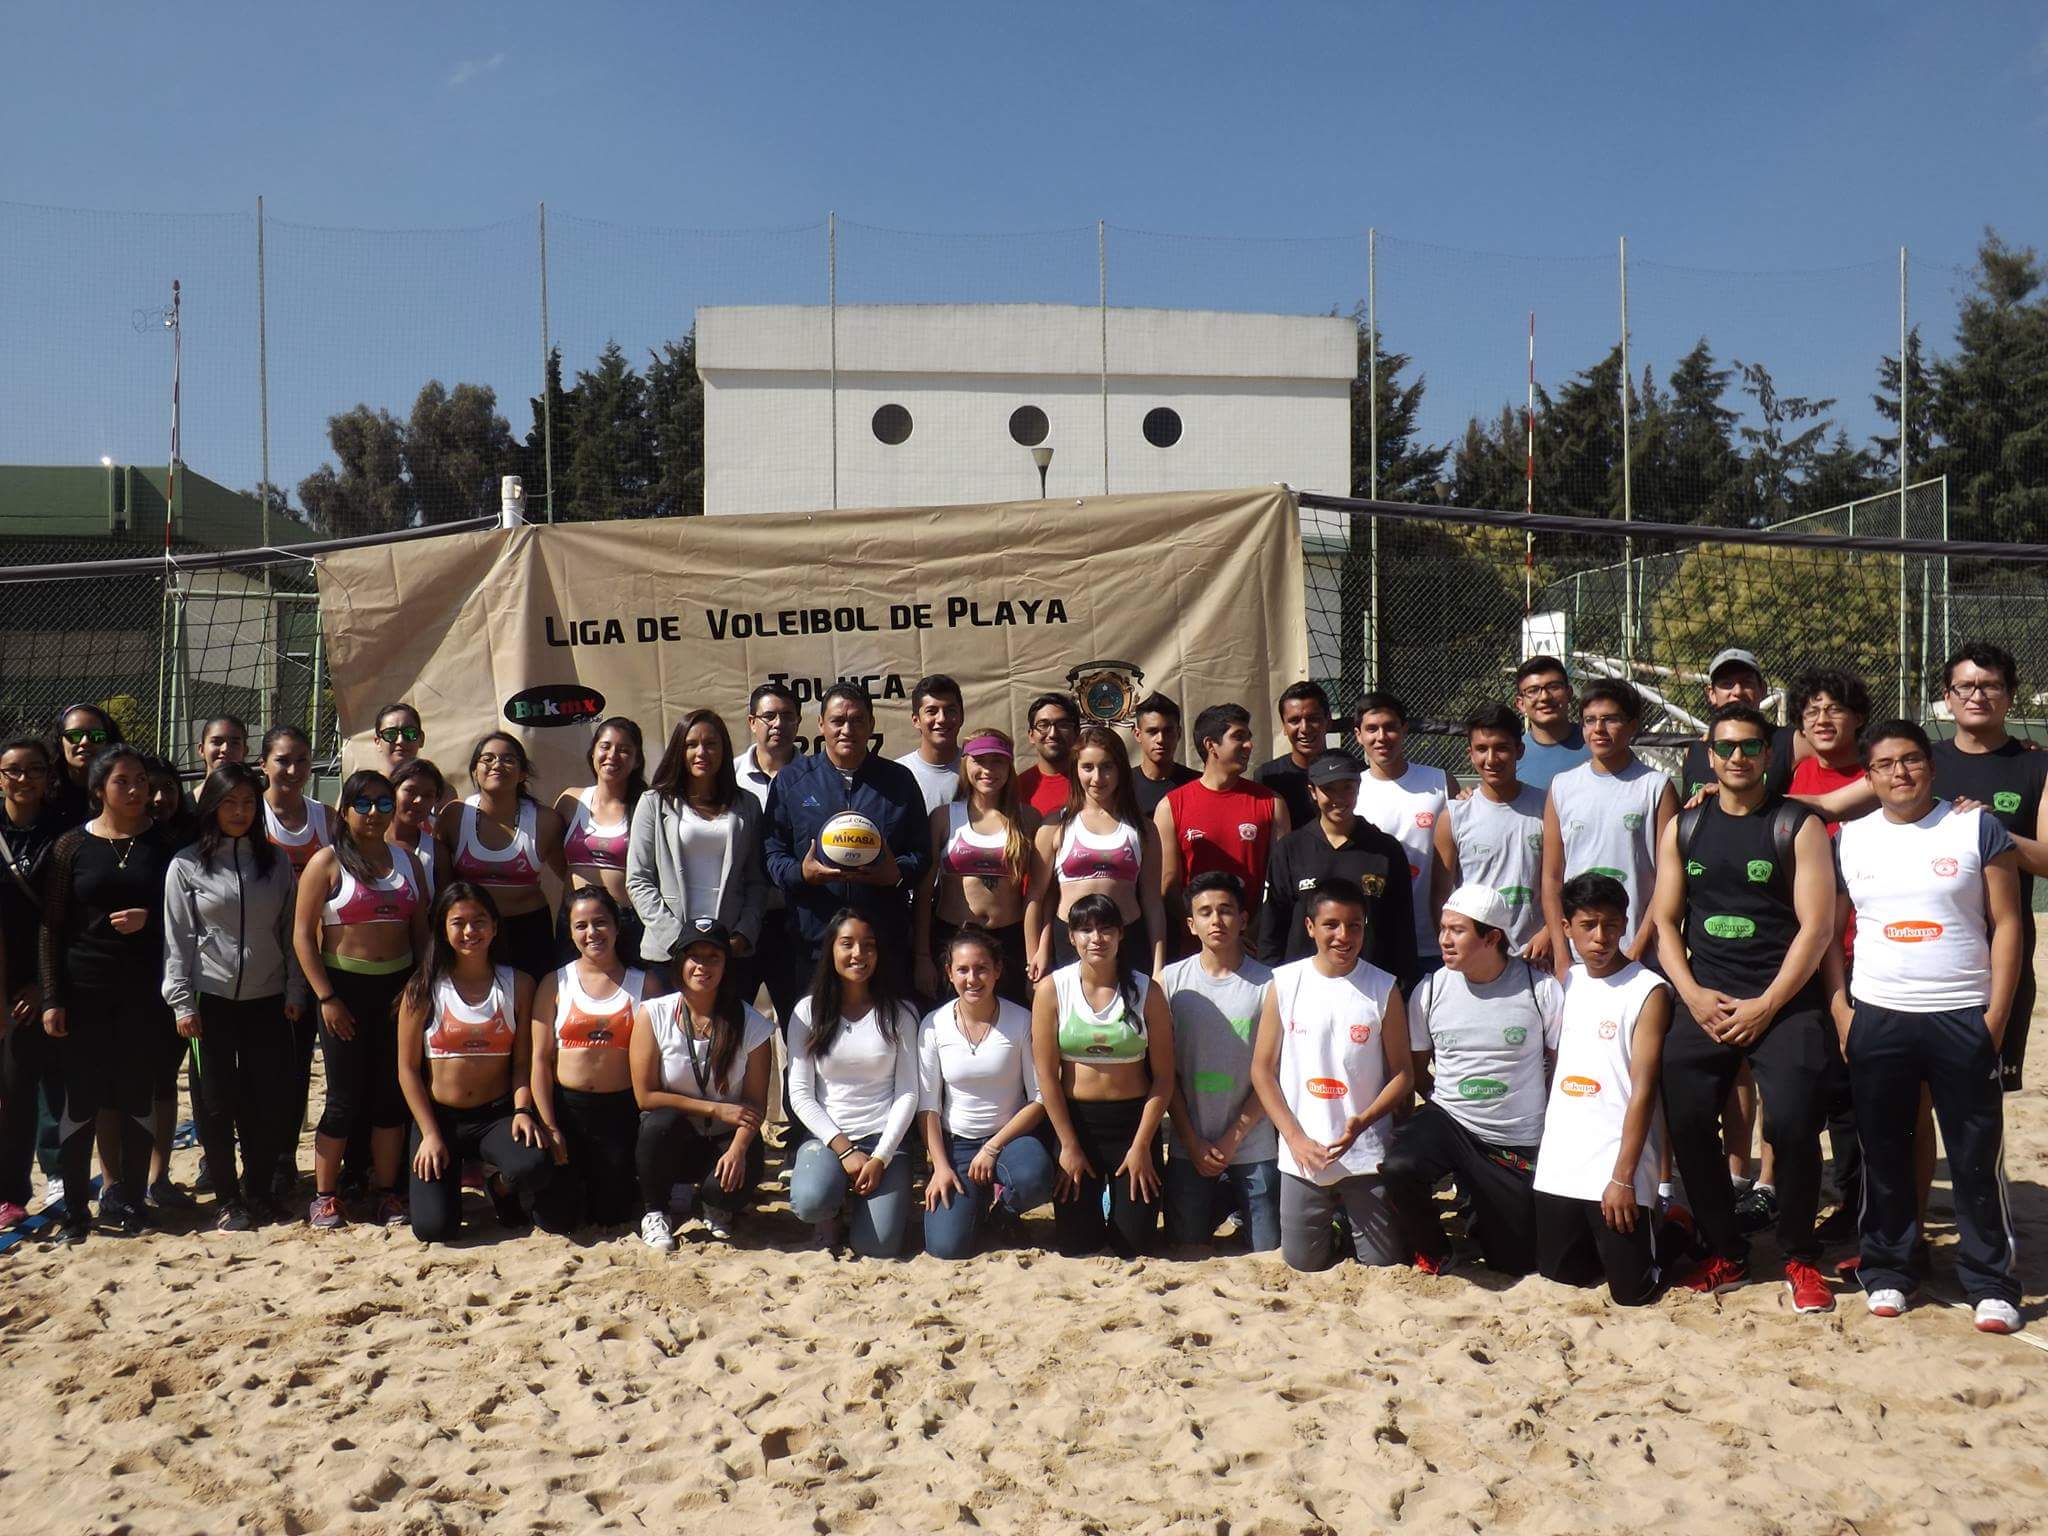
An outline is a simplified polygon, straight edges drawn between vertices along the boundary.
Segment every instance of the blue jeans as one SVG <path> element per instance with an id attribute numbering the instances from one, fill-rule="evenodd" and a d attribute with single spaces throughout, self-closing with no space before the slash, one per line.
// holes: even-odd
<path id="1" fill-rule="evenodd" d="M 1215 1179 L 1203 1177 L 1176 1146 L 1164 1173 L 1166 1240 L 1175 1245 L 1208 1243 L 1223 1216 L 1234 1209 L 1246 1227 L 1251 1251 L 1261 1252 L 1279 1249 L 1279 1173 L 1277 1159 L 1230 1165 Z"/>
<path id="2" fill-rule="evenodd" d="M 924 1241 L 927 1254 L 946 1259 L 969 1259 L 976 1251 L 979 1227 L 990 1201 L 990 1188 L 969 1180 L 968 1169 L 987 1139 L 947 1135 L 949 1160 L 962 1185 L 962 1192 L 924 1212 Z M 1028 1133 L 1007 1143 L 996 1154 L 996 1181 L 1002 1188 L 1001 1204 L 1014 1215 L 1020 1215 L 1051 1200 L 1058 1169 L 1042 1138 Z"/>
<path id="3" fill-rule="evenodd" d="M 812 1138 L 801 1145 L 791 1174 L 789 1203 L 794 1216 L 810 1225 L 829 1221 L 845 1210 L 849 1221 L 849 1241 L 855 1252 L 867 1257 L 896 1257 L 901 1249 L 908 1218 L 912 1159 L 901 1148 L 888 1164 L 875 1191 L 865 1196 L 853 1195 L 846 1171 L 827 1145 Z M 872 1153 L 880 1138 L 872 1135 L 852 1142 L 860 1151 Z"/>

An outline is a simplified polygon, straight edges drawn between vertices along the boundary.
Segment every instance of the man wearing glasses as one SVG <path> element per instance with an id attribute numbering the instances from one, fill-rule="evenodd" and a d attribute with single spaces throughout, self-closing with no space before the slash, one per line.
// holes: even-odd
<path id="1" fill-rule="evenodd" d="M 1018 794 L 1044 819 L 1063 813 L 1068 800 L 1081 720 L 1078 706 L 1071 696 L 1051 691 L 1032 700 L 1027 712 L 1028 729 L 1040 761 L 1018 775 Z"/>
<path id="2" fill-rule="evenodd" d="M 735 773 L 739 786 L 757 798 L 765 812 L 770 786 L 795 755 L 800 715 L 796 698 L 775 683 L 758 685 L 748 698 L 746 721 L 753 743 L 734 760 Z M 742 988 L 751 1004 L 756 984 L 766 987 L 778 1021 L 785 1023 L 809 982 L 805 957 L 791 940 L 785 895 L 772 880 L 753 964 L 757 979 L 743 977 Z"/>
<path id="3" fill-rule="evenodd" d="M 2018 979 L 2001 1053 L 2000 1072 L 2004 1092 L 2020 1090 L 2029 1019 L 2035 1001 L 2033 876 L 2048 872 L 2048 799 L 2042 791 L 2048 780 L 2048 755 L 2013 737 L 2005 730 L 2017 683 L 2015 659 L 2001 647 L 1982 642 L 1965 645 L 1945 666 L 1944 696 L 1955 721 L 1955 736 L 1932 747 L 1934 793 L 1945 799 L 1980 804 L 2009 833 L 2018 855 L 2021 943 Z"/>
<path id="4" fill-rule="evenodd" d="M 1819 1248 L 1815 1228 L 1821 1181 L 1820 1133 L 1826 1072 L 1825 987 L 1817 975 L 1833 935 L 1834 872 L 1825 825 L 1808 808 L 1771 791 L 1766 777 L 1771 725 L 1754 707 L 1739 702 L 1721 705 L 1711 717 L 1707 744 L 1720 792 L 1674 818 L 1661 832 L 1653 908 L 1659 961 L 1679 1000 L 1662 1052 L 1662 1091 L 1673 1159 L 1685 1186 L 1706 1254 L 1679 1283 L 1700 1293 L 1731 1289 L 1748 1279 L 1748 1248 L 1723 1147 L 1722 1113 L 1738 1075 L 1747 1064 L 1758 1084 L 1778 1183 L 1778 1237 L 1795 1312 L 1832 1311 L 1833 1294 L 1817 1267 Z"/>
<path id="5" fill-rule="evenodd" d="M 1920 1226 L 1914 1165 L 1915 1123 L 1923 1090 L 1930 1094 L 1948 1158 L 1958 1231 L 1957 1275 L 1983 1332 L 2008 1333 L 2020 1328 L 2018 1284 L 2002 1160 L 2003 1113 L 1999 1058 L 2022 966 L 2018 854 L 2002 824 L 1981 809 L 1962 810 L 1936 797 L 1931 743 L 1918 725 L 1898 719 L 1866 731 L 1863 756 L 1881 811 L 1841 827 L 1838 844 L 1842 880 L 1854 909 L 1856 959 L 1853 977 L 1845 983 L 1838 949 L 1828 959 L 1831 1007 L 1849 1069 L 1864 1158 L 1858 1278 L 1873 1316 L 1897 1317 L 1913 1292 L 1912 1254 Z"/>
<path id="6" fill-rule="evenodd" d="M 1571 719 L 1572 688 L 1564 665 L 1554 657 L 1536 654 L 1523 662 L 1515 673 L 1515 704 L 1525 721 L 1525 750 L 1517 770 L 1518 783 L 1534 788 L 1541 796 L 1556 776 L 1587 761 L 1591 755 L 1581 730 Z"/>

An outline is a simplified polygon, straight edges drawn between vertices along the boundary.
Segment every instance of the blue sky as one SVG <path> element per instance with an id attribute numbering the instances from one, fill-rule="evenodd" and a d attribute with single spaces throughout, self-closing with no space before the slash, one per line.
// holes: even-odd
<path id="1" fill-rule="evenodd" d="M 1938 346 L 1981 228 L 2048 246 L 2048 16 L 2039 5 L 1236 5 L 1101 2 L 1093 5 L 695 5 L 13 6 L 0 81 L 0 202 L 0 241 L 0 462 L 159 457 L 162 341 L 133 325 L 178 275 L 187 287 L 187 460 L 236 484 L 255 479 L 253 201 L 267 198 L 274 477 L 290 483 L 313 467 L 326 414 L 363 398 L 402 413 L 425 376 L 492 382 L 518 431 L 537 370 L 533 206 L 550 205 L 552 309 L 573 367 L 611 335 L 637 351 L 684 327 L 695 303 L 822 297 L 822 217 L 843 219 L 843 297 L 1093 299 L 1095 219 L 1111 222 L 1111 300 L 1324 310 L 1363 298 L 1363 231 L 1381 230 L 1381 327 L 1429 373 L 1436 430 L 1518 393 L 1526 311 L 1537 309 L 1541 372 L 1550 381 L 1592 361 L 1613 336 L 1615 238 L 1629 235 L 1635 358 L 1663 370 L 1701 332 L 1725 354 L 1763 357 L 1794 392 L 1841 395 L 1844 422 L 1865 432 L 1869 376 L 1895 334 L 1897 247 L 1913 247 L 1915 311 Z M 674 229 L 782 232 L 723 239 L 664 234 Z M 97 219 L 48 207 L 178 217 Z"/>

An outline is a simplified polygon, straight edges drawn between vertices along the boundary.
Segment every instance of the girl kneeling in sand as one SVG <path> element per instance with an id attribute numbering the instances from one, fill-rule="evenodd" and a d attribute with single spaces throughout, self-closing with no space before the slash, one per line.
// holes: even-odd
<path id="1" fill-rule="evenodd" d="M 444 886 L 429 914 L 430 945 L 426 961 L 409 979 L 400 1003 L 399 1068 L 401 1086 L 413 1117 L 410 1220 L 415 1236 L 424 1241 L 445 1240 L 460 1230 L 461 1161 L 474 1158 L 495 1166 L 491 1191 L 502 1224 L 519 1227 L 526 1222 L 521 1198 L 539 1186 L 551 1167 L 544 1127 L 531 1102 L 530 1055 L 531 979 L 508 966 L 492 966 L 491 946 L 499 931 L 499 917 L 488 893 L 465 880 Z"/>
<path id="2" fill-rule="evenodd" d="M 742 1001 L 729 931 L 710 917 L 687 922 L 674 945 L 682 991 L 646 1001 L 635 1012 L 630 1051 L 633 1087 L 640 1110 L 636 1157 L 643 1211 L 641 1240 L 664 1253 L 676 1247 L 668 1209 L 676 1184 L 695 1184 L 695 1203 L 710 1238 L 729 1242 L 732 1220 L 752 1199 L 763 1170 L 762 1129 L 772 1066 L 773 1023 Z"/>
<path id="3" fill-rule="evenodd" d="M 844 908 L 829 921 L 810 994 L 794 1006 L 788 1032 L 791 1106 L 815 1138 L 800 1147 L 790 1181 L 790 1205 L 797 1218 L 821 1226 L 820 1238 L 836 1247 L 842 1210 L 851 1247 L 866 1257 L 891 1257 L 899 1252 L 907 1223 L 910 1194 L 910 1158 L 899 1154 L 918 1105 L 917 1014 L 895 995 L 890 966 L 879 963 L 876 931 L 865 917 Z"/>

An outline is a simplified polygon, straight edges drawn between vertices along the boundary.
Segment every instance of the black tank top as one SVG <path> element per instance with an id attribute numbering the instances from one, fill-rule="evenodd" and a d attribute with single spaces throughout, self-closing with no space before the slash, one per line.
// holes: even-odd
<path id="1" fill-rule="evenodd" d="M 1769 798 L 1748 816 L 1727 816 L 1711 797 L 1702 804 L 1697 832 L 1689 849 L 1681 847 L 1688 875 L 1685 933 L 1690 966 L 1699 983 L 1740 998 L 1757 996 L 1773 982 L 1799 927 L 1792 899 L 1792 870 L 1781 867 L 1771 827 L 1779 799 Z"/>

